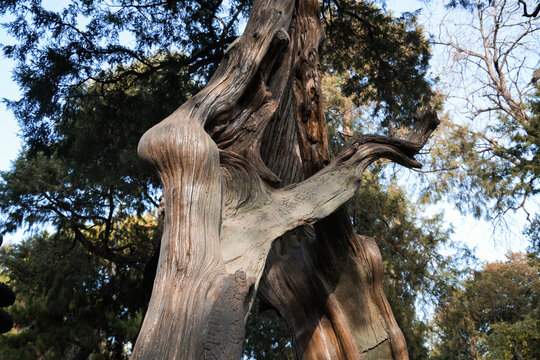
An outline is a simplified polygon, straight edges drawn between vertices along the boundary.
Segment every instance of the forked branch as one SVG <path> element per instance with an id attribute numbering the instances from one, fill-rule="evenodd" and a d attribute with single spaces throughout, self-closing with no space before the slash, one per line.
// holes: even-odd
<path id="1" fill-rule="evenodd" d="M 261 265 L 256 262 L 246 268 L 246 263 L 250 262 L 245 255 L 269 249 L 272 241 L 286 232 L 303 225 L 309 225 L 329 215 L 335 211 L 354 195 L 360 186 L 362 174 L 369 164 L 381 158 L 387 158 L 409 168 L 419 168 L 423 165 L 413 158 L 423 147 L 440 122 L 435 111 L 428 111 L 421 116 L 418 125 L 405 140 L 375 135 L 365 135 L 351 139 L 342 153 L 327 166 L 311 177 L 304 181 L 286 188 L 275 190 L 265 189 L 266 196 L 259 196 L 260 202 L 257 207 L 250 201 L 250 210 L 238 209 L 237 213 L 223 219 L 220 240 L 222 249 L 228 272 L 232 273 L 241 268 L 249 275 L 258 278 Z M 259 234 L 255 240 L 252 235 Z"/>

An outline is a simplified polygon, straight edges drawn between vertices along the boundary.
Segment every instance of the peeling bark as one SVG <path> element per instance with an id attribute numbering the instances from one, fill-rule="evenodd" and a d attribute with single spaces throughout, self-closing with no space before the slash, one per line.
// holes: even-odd
<path id="1" fill-rule="evenodd" d="M 385 157 L 408 167 L 421 166 L 413 157 L 423 146 L 439 122 L 435 113 L 425 113 L 417 129 L 405 141 L 372 135 L 352 139 L 341 155 L 330 162 L 322 100 L 318 45 L 323 36 L 317 0 L 283 1 L 257 0 L 245 31 L 228 49 L 220 66 L 205 88 L 142 137 L 138 149 L 139 155 L 155 167 L 162 179 L 165 215 L 159 262 L 150 303 L 131 359 L 240 359 L 245 320 L 257 292 L 287 320 L 293 332 L 293 348 L 298 359 L 407 359 L 406 345 L 382 291 L 382 261 L 376 245 L 372 239 L 355 234 L 342 206 L 358 189 L 363 171 L 373 161 Z"/>

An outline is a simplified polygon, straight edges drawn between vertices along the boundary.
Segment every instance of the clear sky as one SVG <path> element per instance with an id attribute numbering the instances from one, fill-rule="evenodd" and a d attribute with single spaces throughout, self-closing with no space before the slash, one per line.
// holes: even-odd
<path id="1" fill-rule="evenodd" d="M 515 214 L 509 214 L 505 219 L 507 223 L 496 226 L 489 222 L 474 219 L 471 215 L 461 215 L 452 204 L 441 203 L 431 207 L 425 212 L 434 211 L 443 211 L 446 221 L 452 224 L 454 232 L 451 237 L 454 241 L 465 243 L 471 248 L 476 248 L 476 256 L 483 261 L 505 260 L 505 255 L 510 251 L 524 251 L 529 244 L 522 232 L 526 222 L 526 216 L 524 212 L 519 212 Z M 396 16 L 405 11 L 412 12 L 418 9 L 422 9 L 419 15 L 418 22 L 423 25 L 426 32 L 437 33 L 439 25 L 443 20 L 444 13 L 444 1 L 396 0 L 387 0 L 387 8 L 392 10 Z M 436 46 L 433 49 L 433 55 L 431 61 L 432 71 L 443 68 L 447 62 L 447 53 Z M 453 12 L 453 17 L 459 17 L 458 12 Z M 461 23 L 459 18 L 454 20 Z M 434 76 L 440 76 L 436 72 Z"/>
<path id="2" fill-rule="evenodd" d="M 518 251 L 523 251 L 527 244 L 520 232 L 521 226 L 524 222 L 523 217 L 517 216 L 508 232 L 495 234 L 491 224 L 483 221 L 478 221 L 469 216 L 461 216 L 451 205 L 443 204 L 430 209 L 434 211 L 443 211 L 447 221 L 453 224 L 454 232 L 452 239 L 477 249 L 476 254 L 480 260 L 487 261 L 500 260 L 504 259 L 505 255 L 509 250 Z M 16 158 L 21 146 L 17 133 L 19 129 L 12 113 L 6 109 L 3 102 L 0 106 L 0 171 L 8 170 L 12 161 Z M 11 79 L 14 63 L 0 55 L 0 98 L 15 100 L 21 96 L 17 86 Z M 413 11 L 419 8 L 429 7 L 429 11 L 424 11 L 420 17 L 421 24 L 437 12 L 436 4 L 441 2 L 434 1 L 427 5 L 423 1 L 409 0 L 387 0 L 387 9 L 391 9 L 397 15 L 404 11 Z M 14 40 L 6 36 L 5 32 L 0 28 L 0 43 L 12 42 Z M 14 241 L 21 238 L 22 232 L 4 238 L 7 242 Z M 54 1 L 55 8 L 60 6 L 63 1 Z M 0 22 L 4 21 L 0 17 Z"/>
<path id="3" fill-rule="evenodd" d="M 7 170 L 10 166 L 10 162 L 17 156 L 20 146 L 20 142 L 17 135 L 18 129 L 18 125 L 11 112 L 7 110 L 6 105 L 2 102 L 0 105 L 0 124 L 1 128 L 0 135 L 0 170 Z M 17 85 L 11 80 L 11 73 L 14 63 L 0 56 L 0 97 L 1 99 L 5 98 L 13 100 L 18 99 L 20 95 Z M 6 36 L 5 32 L 0 28 L 0 42 L 4 43 Z"/>

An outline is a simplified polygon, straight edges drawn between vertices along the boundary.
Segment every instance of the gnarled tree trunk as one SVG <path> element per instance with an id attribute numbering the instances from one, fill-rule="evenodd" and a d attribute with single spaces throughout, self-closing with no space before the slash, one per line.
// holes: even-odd
<path id="1" fill-rule="evenodd" d="M 417 130 L 406 141 L 371 135 L 352 139 L 342 154 L 330 162 L 322 103 L 318 45 L 323 36 L 317 0 L 256 0 L 244 34 L 229 47 L 220 66 L 205 88 L 144 135 L 139 144 L 139 154 L 156 168 L 162 178 L 165 206 L 165 224 L 158 267 L 150 304 L 131 359 L 240 359 L 246 318 L 257 291 L 285 317 L 293 332 L 293 348 L 298 359 L 407 359 L 404 340 L 383 294 L 381 257 L 373 240 L 355 234 L 342 206 L 358 189 L 363 170 L 375 160 L 384 156 L 409 167 L 421 166 L 412 157 L 420 150 L 438 123 L 436 114 L 427 112 Z"/>

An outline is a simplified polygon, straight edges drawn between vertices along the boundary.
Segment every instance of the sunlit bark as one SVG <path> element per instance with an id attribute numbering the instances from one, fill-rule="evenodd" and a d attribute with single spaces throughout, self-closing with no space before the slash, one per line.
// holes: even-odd
<path id="1" fill-rule="evenodd" d="M 246 317 L 257 292 L 283 315 L 293 330 L 293 345 L 296 356 L 301 359 L 320 359 L 407 358 L 405 343 L 382 291 L 382 262 L 373 239 L 355 235 L 345 212 L 341 207 L 358 189 L 363 170 L 375 160 L 383 156 L 409 167 L 421 166 L 412 157 L 420 150 L 439 122 L 435 113 L 425 113 L 417 130 L 406 141 L 370 135 L 352 140 L 341 155 L 330 162 L 323 111 L 318 45 L 323 35 L 319 17 L 318 3 L 314 0 L 284 1 L 259 0 L 255 2 L 245 33 L 231 45 L 207 86 L 166 119 L 145 133 L 139 144 L 139 155 L 155 167 L 163 182 L 165 225 L 158 268 L 149 308 L 134 350 L 132 359 L 240 359 Z"/>

